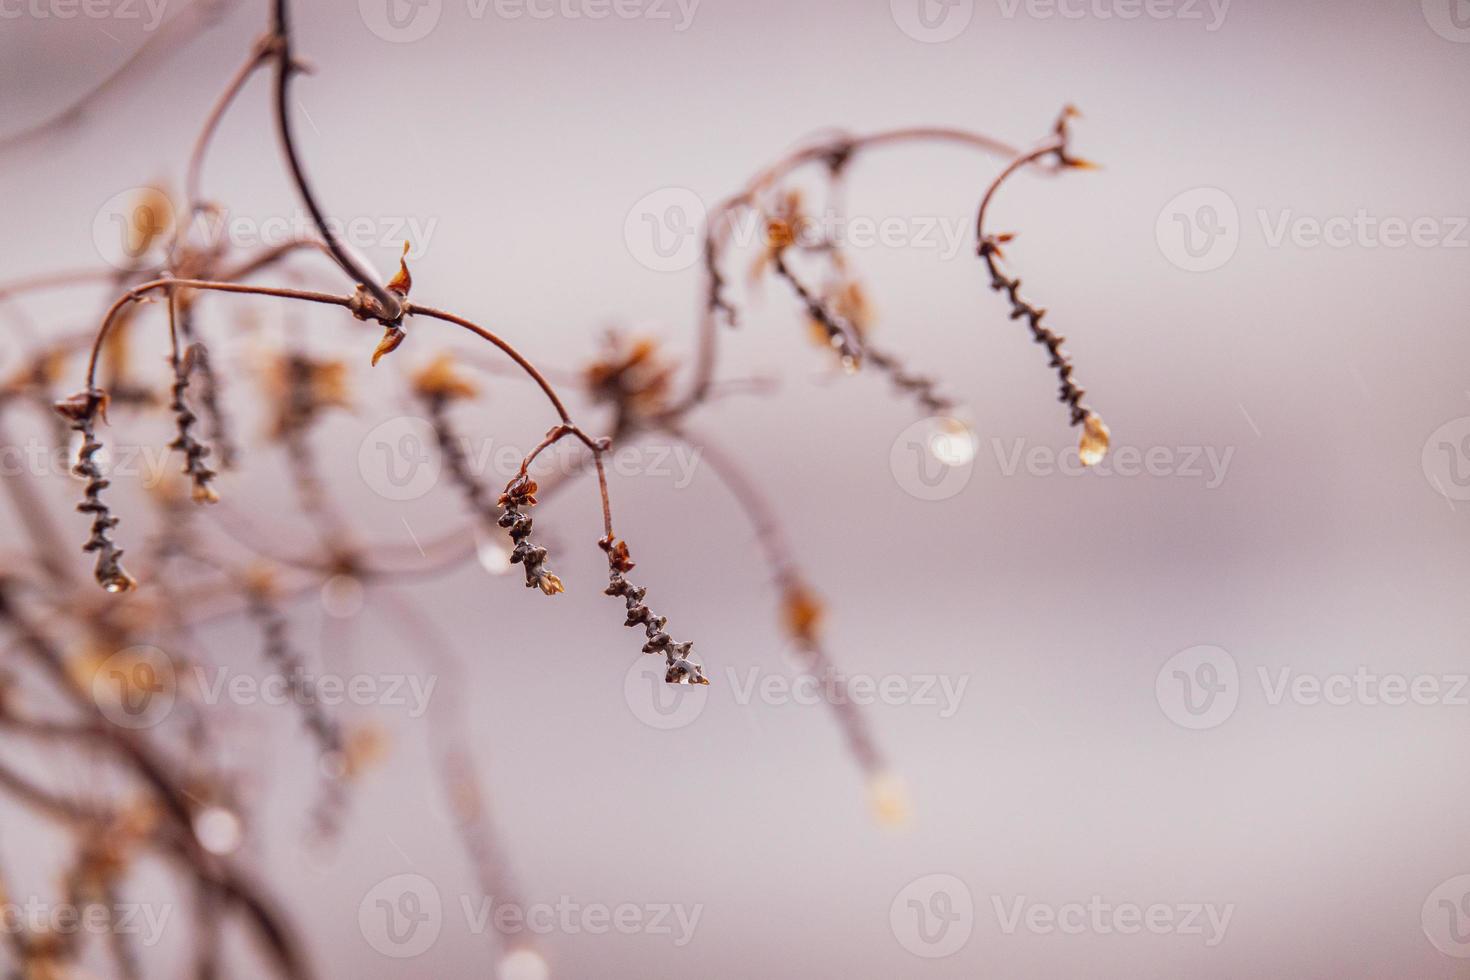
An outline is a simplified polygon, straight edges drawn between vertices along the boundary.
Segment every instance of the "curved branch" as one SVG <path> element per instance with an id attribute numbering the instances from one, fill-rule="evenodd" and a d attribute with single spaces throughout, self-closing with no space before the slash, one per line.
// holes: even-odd
<path id="1" fill-rule="evenodd" d="M 295 144 L 290 114 L 289 87 L 292 76 L 301 69 L 292 54 L 287 0 L 274 0 L 272 20 L 272 41 L 267 50 L 275 56 L 277 68 L 275 75 L 275 113 L 278 132 L 287 163 L 296 186 L 327 248 L 345 272 L 366 289 L 388 314 L 388 320 L 397 320 L 403 313 L 402 299 L 376 281 L 346 249 L 328 225 L 325 213 L 313 193 Z"/>
<path id="2" fill-rule="evenodd" d="M 1002 141 L 985 135 L 948 127 L 906 127 L 859 136 L 841 135 L 800 148 L 758 172 L 742 190 L 717 203 L 707 214 L 703 255 L 706 283 L 695 356 L 694 376 L 689 392 L 666 415 L 673 418 L 706 399 L 713 383 L 719 317 L 722 313 L 733 322 L 734 308 L 723 296 L 724 278 L 719 269 L 720 253 L 730 234 L 733 214 L 741 208 L 751 206 L 759 195 L 799 168 L 812 163 L 825 163 L 834 173 L 845 168 L 856 155 L 872 148 L 913 143 L 942 143 L 968 147 L 990 155 L 1012 158 L 1022 151 Z"/>

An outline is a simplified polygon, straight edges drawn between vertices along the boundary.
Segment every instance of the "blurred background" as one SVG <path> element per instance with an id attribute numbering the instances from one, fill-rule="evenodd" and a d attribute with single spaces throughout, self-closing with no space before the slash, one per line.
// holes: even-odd
<path id="1" fill-rule="evenodd" d="M 416 299 L 485 322 L 548 368 L 582 368 L 610 326 L 652 334 L 688 365 L 700 308 L 699 214 L 813 132 L 933 124 L 978 130 L 1020 147 L 1045 137 L 1064 104 L 1079 106 L 1073 148 L 1102 170 L 1015 177 L 992 207 L 1012 265 L 1062 334 L 1114 444 L 1106 464 L 1082 472 L 1045 357 L 990 290 L 973 245 L 973 209 L 1003 160 L 951 146 L 888 147 L 855 160 L 848 175 L 849 253 L 877 311 L 874 335 L 965 403 L 975 454 L 937 484 L 919 462 L 915 407 L 868 373 L 835 373 L 783 282 L 744 285 L 756 248 L 732 248 L 727 263 L 743 322 L 721 336 L 720 377 L 779 377 L 774 393 L 724 397 L 690 422 L 766 487 L 829 614 L 828 643 L 843 672 L 880 692 L 862 709 L 912 805 L 904 827 L 883 827 L 827 708 L 801 696 L 771 577 L 747 520 L 699 456 L 636 454 L 611 486 L 619 530 L 633 545 L 639 580 L 707 667 L 710 689 L 667 692 L 638 673 L 638 643 L 606 596 L 595 487 L 587 477 L 539 508 L 569 592 L 550 601 L 471 561 L 338 610 L 310 596 L 289 609 L 297 643 L 340 674 L 438 681 L 427 710 L 456 697 L 523 902 L 574 910 L 528 938 L 556 976 L 1155 977 L 1465 975 L 1470 954 L 1470 708 L 1466 537 L 1470 511 L 1470 199 L 1463 95 L 1470 80 L 1470 8 L 1461 0 L 1290 4 L 1245 0 L 834 0 L 421 1 L 298 3 L 296 49 L 316 67 L 293 87 L 301 150 L 324 203 L 386 279 L 408 237 Z M 496 944 L 435 784 L 424 715 L 386 697 L 341 712 L 386 734 L 387 757 L 355 786 L 344 833 L 325 851 L 305 842 L 314 764 L 288 706 L 223 706 L 231 762 L 251 775 L 243 851 L 296 922 L 323 976 L 480 976 L 494 971 Z M 461 497 L 442 475 L 397 495 L 371 463 L 414 425 L 403 372 L 464 341 L 426 320 L 376 373 L 366 361 L 381 332 L 340 312 L 207 297 L 198 322 L 228 368 L 247 464 L 218 482 L 236 533 L 279 551 L 307 545 L 251 370 L 282 335 L 351 364 L 354 404 L 314 433 L 331 491 L 364 538 L 410 549 L 468 525 Z M 78 122 L 0 155 L 4 280 L 108 263 L 115 202 L 153 182 L 177 191 L 201 119 L 266 22 L 264 4 L 245 0 L 109 89 Z M 0 125 L 15 134 L 71 105 L 186 9 L 177 0 L 87 8 L 30 0 L 0 8 Z M 204 185 L 248 230 L 300 219 L 259 76 L 221 124 Z M 554 419 L 527 384 L 492 377 L 480 408 L 456 414 L 477 447 L 527 450 Z M 47 894 L 65 843 L 6 802 L 0 844 L 14 894 Z M 95 285 L 18 299 L 37 337 L 93 328 L 110 296 Z M 184 972 L 189 898 L 142 874 L 127 895 L 174 909 L 147 975 Z M 217 659 L 244 675 L 264 671 L 252 628 L 234 616 L 204 627 Z M 8 755 L 85 786 L 98 768 L 8 740 Z M 434 929 L 403 946 L 374 917 L 379 902 L 432 917 Z M 75 482 L 55 475 L 47 498 L 70 539 L 84 540 Z M 118 480 L 124 545 L 146 534 L 146 491 Z M 163 332 L 156 318 L 139 324 L 136 359 L 162 382 Z M 163 446 L 167 424 L 113 421 L 112 438 Z M 344 292 L 343 279 L 321 259 L 302 259 L 299 282 Z M 16 444 L 47 431 L 36 413 L 9 426 Z M 6 551 L 21 545 L 13 510 L 4 512 Z M 439 626 L 443 638 L 400 611 L 405 601 Z M 629 905 L 625 930 L 597 918 Z M 4 368 L 20 363 L 12 325 Z M 430 667 L 447 652 L 463 674 Z"/>

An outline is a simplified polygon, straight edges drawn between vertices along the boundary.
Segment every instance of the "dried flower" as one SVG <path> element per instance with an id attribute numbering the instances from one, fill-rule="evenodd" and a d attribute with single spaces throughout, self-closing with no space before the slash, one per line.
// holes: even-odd
<path id="1" fill-rule="evenodd" d="M 349 779 L 358 777 L 383 761 L 390 752 L 391 740 L 385 729 L 378 723 L 368 722 L 347 729 L 343 751 L 344 775 Z"/>
<path id="2" fill-rule="evenodd" d="M 766 244 L 771 251 L 780 252 L 796 244 L 799 236 L 799 229 L 805 221 L 802 209 L 802 196 L 799 190 L 793 188 L 787 190 L 780 198 L 767 219 L 766 226 Z"/>
<path id="3" fill-rule="evenodd" d="M 197 503 L 216 503 L 220 497 L 210 484 L 216 473 L 203 462 L 210 453 L 209 448 L 198 441 L 191 431 L 197 417 L 188 404 L 185 396 L 190 383 L 190 378 L 201 349 L 198 344 L 190 346 L 182 357 L 176 359 L 173 366 L 175 375 L 170 405 L 175 417 L 177 435 L 168 447 L 185 453 L 185 461 L 182 472 L 192 480 L 192 499 Z"/>
<path id="4" fill-rule="evenodd" d="M 499 504 L 504 510 L 498 521 L 499 526 L 507 530 L 514 544 L 510 558 L 511 563 L 522 563 L 526 576 L 526 587 L 538 587 L 546 596 L 565 592 L 561 579 L 545 567 L 548 550 L 528 541 L 534 521 L 525 510 L 535 505 L 537 485 L 527 474 L 521 473 L 509 483 L 499 499 Z"/>
<path id="5" fill-rule="evenodd" d="M 15 372 L 0 385 L 0 393 L 9 394 L 18 394 L 34 389 L 43 390 L 57 381 L 60 377 L 66 361 L 65 351 L 56 346 L 37 353 L 20 366 Z"/>
<path id="6" fill-rule="evenodd" d="M 800 229 L 805 221 L 802 211 L 801 193 L 795 189 L 788 189 L 765 216 L 764 229 L 765 247 L 753 262 L 748 276 L 752 283 L 758 282 L 785 251 L 798 243 Z"/>
<path id="7" fill-rule="evenodd" d="M 535 495 L 539 488 L 535 481 L 525 473 L 521 473 L 510 481 L 499 499 L 500 506 L 504 508 L 516 508 L 534 506 L 537 502 Z"/>
<path id="8" fill-rule="evenodd" d="M 102 446 L 95 433 L 95 422 L 100 417 L 105 423 L 108 398 L 105 392 L 94 388 L 73 394 L 55 404 L 55 409 L 83 439 L 73 472 L 86 480 L 83 502 L 77 505 L 78 512 L 91 514 L 93 519 L 90 537 L 83 546 L 83 552 L 98 554 L 93 577 L 108 593 L 130 592 L 137 584 L 121 565 L 122 551 L 111 538 L 111 531 L 119 522 L 102 499 L 101 494 L 111 483 L 104 477 L 95 457 Z"/>
<path id="9" fill-rule="evenodd" d="M 371 365 L 376 366 L 382 357 L 396 350 L 402 343 L 406 337 L 406 333 L 399 327 L 395 325 L 390 325 L 386 327 L 384 335 L 375 349 L 371 358 Z"/>
<path id="10" fill-rule="evenodd" d="M 634 586 L 624 577 L 624 573 L 633 568 L 626 543 L 611 537 L 600 539 L 599 544 L 608 555 L 610 569 L 609 584 L 604 594 L 624 598 L 627 613 L 624 625 L 630 627 L 644 626 L 647 641 L 641 651 L 646 654 L 664 653 L 666 661 L 666 682 L 673 684 L 707 685 L 709 681 L 704 675 L 702 666 L 690 658 L 693 644 L 688 641 L 675 641 L 665 630 L 668 618 L 656 615 L 642 602 L 646 595 L 646 588 Z"/>
<path id="11" fill-rule="evenodd" d="M 118 704 L 146 703 L 150 696 L 173 692 L 175 674 L 167 669 L 159 669 L 151 648 L 138 646 L 118 646 L 118 637 L 95 633 L 85 639 L 66 662 L 67 672 L 74 686 L 94 699 L 100 697 Z"/>
<path id="12" fill-rule="evenodd" d="M 372 355 L 371 364 L 375 367 L 380 359 L 398 348 L 407 336 L 400 324 L 407 309 L 407 303 L 400 303 L 398 315 L 392 318 L 364 286 L 359 283 L 349 308 L 358 319 L 375 320 L 384 324 L 385 334 Z M 405 261 L 410 247 L 409 241 L 404 241 L 398 270 L 385 287 L 389 292 L 402 299 L 406 299 L 412 286 L 412 278 Z"/>
<path id="13" fill-rule="evenodd" d="M 329 408 L 351 409 L 347 365 L 340 360 L 319 360 L 302 353 L 279 354 L 266 363 L 264 377 L 274 411 L 268 434 L 272 440 L 278 440 L 307 427 L 320 412 Z"/>
<path id="14" fill-rule="evenodd" d="M 1092 412 L 1082 403 L 1086 393 L 1073 379 L 1073 367 L 1063 347 L 1066 339 L 1041 323 L 1047 312 L 1020 295 L 1021 280 L 1002 271 L 1000 264 L 1002 258 L 1001 245 L 1014 239 L 1012 234 L 989 234 L 984 230 L 987 203 L 1008 175 L 1016 171 L 1017 167 L 1014 163 L 989 188 L 982 203 L 977 220 L 978 254 L 988 268 L 991 289 L 1005 294 L 1011 307 L 1010 319 L 1027 321 L 1034 342 L 1046 347 L 1050 357 L 1050 366 L 1056 370 L 1059 380 L 1059 400 L 1069 406 L 1071 425 L 1082 425 Z M 1049 151 L 1034 151 L 1026 159 L 1037 159 L 1050 153 L 1064 166 L 1087 169 L 1093 165 L 1068 154 L 1069 121 L 1080 113 L 1069 104 L 1060 114 L 1054 130 L 1057 137 L 1055 148 Z"/>
<path id="15" fill-rule="evenodd" d="M 449 353 L 442 353 L 412 376 L 412 389 L 423 398 L 449 401 L 475 398 L 478 394 L 478 388 L 456 370 L 454 359 Z"/>
<path id="16" fill-rule="evenodd" d="M 629 550 L 627 542 L 613 538 L 605 538 L 598 542 L 608 556 L 610 567 L 615 571 L 622 573 L 630 571 L 635 567 L 635 563 L 630 560 Z"/>
<path id="17" fill-rule="evenodd" d="M 646 418 L 657 414 L 666 408 L 674 377 L 675 365 L 664 359 L 656 341 L 648 337 L 627 338 L 616 332 L 608 332 L 602 355 L 584 370 L 585 384 L 594 400 L 614 405 L 632 415 Z"/>
<path id="18" fill-rule="evenodd" d="M 409 294 L 412 284 L 412 278 L 406 263 L 406 257 L 410 249 L 410 244 L 406 239 L 402 245 L 399 269 L 386 285 L 386 289 L 406 298 Z"/>
<path id="19" fill-rule="evenodd" d="M 793 581 L 784 590 L 782 596 L 782 618 L 785 629 L 797 642 L 807 646 L 813 645 L 817 642 L 822 621 L 825 617 L 825 607 L 813 591 L 800 581 Z"/>

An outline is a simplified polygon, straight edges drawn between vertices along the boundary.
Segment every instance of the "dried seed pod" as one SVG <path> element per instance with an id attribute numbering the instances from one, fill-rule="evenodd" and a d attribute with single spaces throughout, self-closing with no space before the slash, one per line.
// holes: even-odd
<path id="1" fill-rule="evenodd" d="M 413 380 L 414 389 L 425 405 L 436 443 L 453 482 L 458 486 L 473 512 L 487 527 L 499 523 L 497 508 L 485 484 L 473 470 L 462 440 L 457 437 L 450 420 L 448 408 L 450 402 L 457 399 L 474 397 L 478 390 L 452 370 L 452 362 L 445 354 L 416 375 Z M 529 528 L 530 516 L 521 515 Z"/>
<path id="2" fill-rule="evenodd" d="M 561 579 L 544 566 L 548 552 L 544 547 L 534 546 L 528 542 L 534 520 L 522 509 L 534 506 L 537 484 L 524 472 L 511 480 L 498 501 L 503 510 L 497 523 L 508 531 L 514 544 L 510 558 L 512 564 L 521 564 L 525 571 L 527 588 L 538 587 L 546 596 L 565 592 Z"/>
<path id="3" fill-rule="evenodd" d="M 643 626 L 647 640 L 641 649 L 644 654 L 664 654 L 667 667 L 665 678 L 667 683 L 708 685 L 702 666 L 690 659 L 693 643 L 688 641 L 677 642 L 666 632 L 667 618 L 656 615 L 642 601 L 646 595 L 646 588 L 632 585 L 623 574 L 635 565 L 630 561 L 626 543 L 612 537 L 599 540 L 599 546 L 608 554 L 610 574 L 605 594 L 624 599 L 627 612 L 624 625 L 630 627 Z"/>
<path id="4" fill-rule="evenodd" d="M 216 473 L 205 464 L 205 459 L 212 451 L 193 435 L 192 428 L 198 418 L 187 403 L 186 395 L 198 353 L 199 345 L 191 345 L 182 357 L 176 359 L 173 366 L 175 377 L 170 405 L 175 417 L 177 435 L 168 447 L 185 453 L 185 461 L 182 472 L 192 480 L 192 499 L 198 503 L 216 503 L 220 497 L 210 484 Z"/>
<path id="5" fill-rule="evenodd" d="M 806 307 L 809 317 L 815 326 L 825 332 L 829 344 L 838 355 L 844 369 L 851 373 L 860 369 L 864 353 L 862 341 L 858 330 L 852 323 L 814 294 L 797 276 L 787 263 L 784 251 L 775 253 L 774 268 L 778 275 L 787 281 Z"/>
<path id="6" fill-rule="evenodd" d="M 86 481 L 83 500 L 76 509 L 92 516 L 91 534 L 83 547 L 84 552 L 98 554 L 93 576 L 100 586 L 109 593 L 130 592 L 137 584 L 121 565 L 122 551 L 111 538 L 111 532 L 119 522 L 100 495 L 111 483 L 104 477 L 95 455 L 103 446 L 96 436 L 95 425 L 99 417 L 105 422 L 108 399 L 106 393 L 95 387 L 74 394 L 57 402 L 54 408 L 83 439 L 73 472 Z"/>

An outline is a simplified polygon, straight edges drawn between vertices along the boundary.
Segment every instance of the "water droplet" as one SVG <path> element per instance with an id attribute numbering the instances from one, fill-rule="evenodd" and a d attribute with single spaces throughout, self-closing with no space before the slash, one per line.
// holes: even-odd
<path id="1" fill-rule="evenodd" d="M 871 775 L 868 782 L 868 795 L 874 816 L 879 825 L 886 828 L 897 829 L 908 825 L 911 815 L 910 802 L 905 784 L 898 775 L 885 769 Z"/>
<path id="2" fill-rule="evenodd" d="M 233 812 L 221 806 L 211 805 L 200 810 L 193 819 L 193 829 L 195 837 L 203 848 L 210 853 L 218 855 L 232 854 L 240 846 L 243 837 L 241 821 Z"/>
<path id="3" fill-rule="evenodd" d="M 926 444 L 931 455 L 939 462 L 948 466 L 961 466 L 970 463 L 974 458 L 976 451 L 976 440 L 970 427 L 962 420 L 952 417 L 938 417 L 933 422 L 933 431 Z"/>
<path id="4" fill-rule="evenodd" d="M 335 618 L 346 619 L 356 615 L 363 609 L 365 598 L 365 590 L 360 580 L 349 574 L 337 574 L 328 579 L 322 587 L 321 600 L 323 608 L 327 614 Z"/>
<path id="5" fill-rule="evenodd" d="M 486 529 L 477 529 L 475 533 L 477 558 L 483 569 L 491 575 L 502 575 L 511 571 L 510 552 L 504 542 L 505 535 L 501 532 L 492 532 Z"/>
<path id="6" fill-rule="evenodd" d="M 125 593 L 133 590 L 137 585 L 136 580 L 119 567 L 115 571 L 101 575 L 98 579 L 99 583 L 106 592 L 113 594 Z"/>
<path id="7" fill-rule="evenodd" d="M 547 980 L 550 974 L 548 965 L 542 956 L 533 950 L 519 949 L 509 953 L 500 960 L 497 970 L 497 980 Z"/>
<path id="8" fill-rule="evenodd" d="M 1110 429 L 1095 413 L 1088 413 L 1083 422 L 1083 432 L 1079 442 L 1078 450 L 1080 459 L 1084 466 L 1093 466 L 1099 463 L 1107 454 L 1110 444 Z"/>

